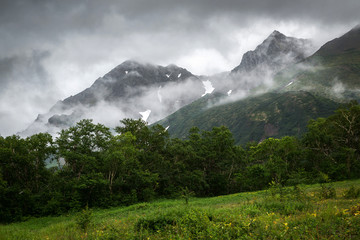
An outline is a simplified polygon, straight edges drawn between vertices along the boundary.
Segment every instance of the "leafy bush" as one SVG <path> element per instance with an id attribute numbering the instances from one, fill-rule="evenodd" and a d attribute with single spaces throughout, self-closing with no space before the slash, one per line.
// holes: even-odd
<path id="1" fill-rule="evenodd" d="M 209 216 L 205 211 L 196 209 L 192 209 L 184 215 L 180 221 L 181 226 L 183 230 L 190 234 L 191 238 L 195 237 L 196 236 L 206 236 L 207 234 L 208 228 L 212 220 L 212 216 Z"/>
<path id="2" fill-rule="evenodd" d="M 321 199 L 325 199 L 336 198 L 336 193 L 335 188 L 331 185 L 329 185 L 321 184 L 321 186 L 319 194 L 319 198 Z"/>
<path id="3" fill-rule="evenodd" d="M 92 210 L 88 208 L 88 206 L 86 206 L 86 208 L 81 211 L 77 216 L 75 221 L 79 228 L 85 232 L 86 232 L 91 223 L 92 219 L 92 214 L 93 214 Z"/>
<path id="4" fill-rule="evenodd" d="M 180 219 L 184 213 L 184 211 L 172 211 L 168 212 L 162 213 L 152 215 L 152 216 L 144 218 L 140 218 L 135 224 L 135 227 L 136 231 L 140 232 L 143 230 L 147 230 L 153 232 L 161 231 L 166 229 L 167 226 L 172 226 L 177 224 L 178 222 L 177 218 L 178 219 Z"/>
<path id="5" fill-rule="evenodd" d="M 352 185 L 349 189 L 344 192 L 344 198 L 349 199 L 354 199 L 359 197 L 360 195 L 360 189 L 357 189 L 353 186 Z"/>

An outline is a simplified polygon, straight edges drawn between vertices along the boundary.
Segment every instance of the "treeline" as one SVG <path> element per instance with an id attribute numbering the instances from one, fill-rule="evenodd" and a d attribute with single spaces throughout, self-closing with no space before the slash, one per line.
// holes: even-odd
<path id="1" fill-rule="evenodd" d="M 285 185 L 347 179 L 360 177 L 360 105 L 353 101 L 345 107 L 337 110 L 333 116 L 310 121 L 307 132 L 301 139 L 286 136 L 280 139 L 271 138 L 259 143 L 249 143 L 245 146 L 237 146 L 230 131 L 225 127 L 216 127 L 209 131 L 201 131 L 197 128 L 192 128 L 186 140 L 170 138 L 166 130 L 160 125 L 148 127 L 144 121 L 127 119 L 121 121 L 121 126 L 115 128 L 116 134 L 102 124 L 95 124 L 90 120 L 82 120 L 73 127 L 61 131 L 55 140 L 48 133 L 42 133 L 23 139 L 18 136 L 0 137 L 0 222 L 20 221 L 30 216 L 58 215 L 71 211 L 76 211 L 87 205 L 91 207 L 106 207 L 132 204 L 141 201 L 148 201 L 156 198 L 171 197 L 193 194 L 197 196 L 210 196 L 262 189 L 268 187 L 270 182 Z M 56 167 L 47 168 L 48 162 L 57 162 Z"/>

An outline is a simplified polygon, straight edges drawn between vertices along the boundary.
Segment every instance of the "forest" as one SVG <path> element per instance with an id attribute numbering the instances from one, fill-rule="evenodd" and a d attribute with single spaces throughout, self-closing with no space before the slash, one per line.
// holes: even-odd
<path id="1" fill-rule="evenodd" d="M 195 127 L 190 130 L 187 139 L 171 138 L 166 130 L 160 125 L 148 126 L 143 120 L 122 119 L 118 127 L 111 129 L 101 124 L 95 124 L 89 119 L 82 120 L 72 127 L 62 130 L 55 139 L 49 133 L 39 133 L 23 139 L 16 135 L 0 138 L 0 222 L 5 223 L 25 220 L 30 217 L 58 215 L 87 208 L 104 208 L 127 205 L 163 198 L 175 198 L 191 196 L 204 197 L 264 189 L 273 184 L 284 186 L 295 186 L 299 184 L 317 183 L 360 178 L 360 105 L 354 101 L 342 106 L 329 117 L 309 121 L 307 132 L 300 138 L 286 136 L 279 139 L 269 138 L 259 143 L 251 142 L 244 145 L 236 145 L 231 132 L 224 126 L 214 128 L 210 131 L 203 131 Z"/>

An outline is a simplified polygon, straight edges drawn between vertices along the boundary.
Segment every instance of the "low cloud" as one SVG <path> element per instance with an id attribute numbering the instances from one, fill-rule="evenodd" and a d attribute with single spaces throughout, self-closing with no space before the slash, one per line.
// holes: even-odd
<path id="1" fill-rule="evenodd" d="M 43 66 L 43 62 L 49 57 L 49 53 L 45 52 L 37 52 L 35 51 L 30 54 L 14 56 L 10 58 L 4 58 L 0 60 L 0 118 L 1 124 L 0 131 L 0 135 L 6 135 L 15 134 L 14 129 L 23 129 L 34 120 L 34 112 L 42 112 L 47 111 L 56 100 L 53 96 L 56 91 L 46 71 Z"/>
<path id="2" fill-rule="evenodd" d="M 315 46 L 319 47 L 327 41 L 339 36 L 358 23 L 358 13 L 360 9 L 360 2 L 356 0 L 340 1 L 329 0 L 309 1 L 262 0 L 246 1 L 227 0 L 221 1 L 200 1 L 136 0 L 132 1 L 116 0 L 45 1 L 41 0 L 3 0 L 0 9 L 0 83 L 1 101 L 0 105 L 1 135 L 8 135 L 24 129 L 39 113 L 43 113 L 58 100 L 75 94 L 90 86 L 94 80 L 110 71 L 113 67 L 128 59 L 139 59 L 156 64 L 165 65 L 173 63 L 186 68 L 196 75 L 207 75 L 230 70 L 240 63 L 242 54 L 254 47 L 275 29 L 287 35 L 304 38 L 311 38 L 315 40 Z"/>
<path id="3" fill-rule="evenodd" d="M 100 88 L 96 90 L 96 104 L 91 106 L 87 105 L 77 104 L 73 106 L 64 105 L 60 102 L 56 105 L 47 113 L 38 117 L 38 118 L 26 131 L 22 132 L 23 136 L 31 135 L 38 132 L 48 132 L 54 135 L 62 129 L 74 124 L 82 119 L 93 119 L 94 123 L 100 123 L 112 128 L 116 127 L 120 124 L 120 120 L 127 118 L 140 119 L 143 114 L 149 110 L 151 111 L 146 121 L 150 124 L 162 119 L 177 110 L 181 107 L 201 97 L 205 90 L 201 78 L 192 77 L 179 82 L 169 82 L 163 85 L 154 85 L 146 87 L 139 87 L 135 89 L 128 89 L 126 97 L 116 101 L 103 101 L 109 95 L 106 89 L 101 90 Z"/>

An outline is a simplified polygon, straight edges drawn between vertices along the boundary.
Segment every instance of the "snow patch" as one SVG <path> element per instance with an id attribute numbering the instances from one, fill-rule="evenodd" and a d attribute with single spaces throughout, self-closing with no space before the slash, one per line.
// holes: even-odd
<path id="1" fill-rule="evenodd" d="M 165 129 L 166 132 L 168 130 L 170 126 L 167 126 Z"/>
<path id="2" fill-rule="evenodd" d="M 133 70 L 129 72 L 128 72 L 127 76 L 131 76 L 142 77 L 142 76 L 138 71 L 134 70 Z"/>
<path id="3" fill-rule="evenodd" d="M 147 110 L 143 112 L 139 112 L 140 115 L 141 113 L 142 118 L 141 119 L 146 122 L 151 112 L 151 110 L 147 109 L 149 110 Z"/>
<path id="4" fill-rule="evenodd" d="M 229 90 L 227 93 L 228 96 L 230 96 L 232 92 L 232 90 Z"/>
<path id="5" fill-rule="evenodd" d="M 178 78 L 180 78 L 182 74 L 180 72 L 178 75 Z"/>
<path id="6" fill-rule="evenodd" d="M 204 81 L 202 81 L 203 85 L 205 89 L 205 92 L 202 96 L 202 97 L 209 93 L 212 93 L 215 88 L 213 87 L 211 82 L 208 80 Z"/>
<path id="7" fill-rule="evenodd" d="M 286 87 L 290 86 L 293 82 L 292 80 L 291 82 L 286 85 L 285 87 Z"/>
<path id="8" fill-rule="evenodd" d="M 168 79 L 171 75 L 172 74 L 166 74 L 166 76 Z"/>

